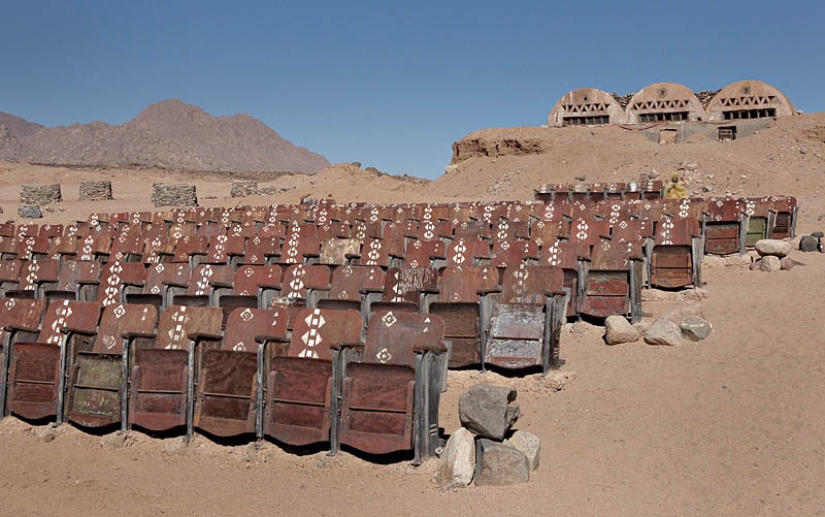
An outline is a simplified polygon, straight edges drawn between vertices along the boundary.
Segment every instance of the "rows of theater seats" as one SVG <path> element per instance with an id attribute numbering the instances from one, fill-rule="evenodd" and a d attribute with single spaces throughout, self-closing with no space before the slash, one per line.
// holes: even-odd
<path id="1" fill-rule="evenodd" d="M 146 429 L 197 428 L 216 435 L 251 433 L 298 445 L 328 441 L 334 451 L 339 441 L 369 452 L 388 452 L 390 446 L 430 454 L 437 434 L 437 394 L 444 385 L 445 367 L 549 368 L 559 361 L 559 331 L 565 317 L 623 315 L 636 319 L 641 313 L 641 289 L 646 286 L 674 288 L 701 284 L 700 266 L 703 253 L 736 253 L 758 238 L 791 236 L 796 215 L 794 198 L 734 199 L 623 199 L 596 192 L 541 192 L 537 201 L 399 205 L 337 204 L 331 201 L 263 207 L 181 209 L 154 213 L 92 214 L 88 220 L 71 225 L 0 225 L 0 288 L 4 297 L 0 322 L 7 329 L 3 344 L 4 410 L 28 418 L 64 418 L 85 426 L 138 425 Z M 135 327 L 124 331 L 109 321 L 119 320 L 132 313 Z M 271 320 L 277 334 L 249 324 L 254 318 Z M 407 338 L 386 334 L 377 320 L 389 329 L 404 327 Z M 309 353 L 309 343 L 333 345 L 322 354 Z M 278 369 L 282 363 L 296 370 L 293 376 Z"/>
<path id="2" fill-rule="evenodd" d="M 218 307 L 171 306 L 159 313 L 155 305 L 116 303 L 106 306 L 94 301 L 56 300 L 47 305 L 43 299 L 6 298 L 3 302 L 3 389 L 0 402 L 5 412 L 34 421 L 68 421 L 85 428 L 125 430 L 134 426 L 157 432 L 184 432 L 190 437 L 195 429 L 219 437 L 269 437 L 288 446 L 328 445 L 334 453 L 341 444 L 372 454 L 412 451 L 417 461 L 431 454 L 438 445 L 438 399 L 445 384 L 443 322 L 438 316 L 386 309 L 373 312 L 367 326 L 358 311 L 308 308 L 297 311 L 293 328 L 288 332 L 288 311 L 237 307 L 225 317 Z"/>

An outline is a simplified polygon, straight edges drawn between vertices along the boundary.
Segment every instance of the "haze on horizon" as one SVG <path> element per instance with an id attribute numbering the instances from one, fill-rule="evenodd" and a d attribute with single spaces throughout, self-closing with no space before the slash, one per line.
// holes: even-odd
<path id="1" fill-rule="evenodd" d="M 115 125 L 127 122 L 152 103 L 176 97 L 216 115 L 250 114 L 295 144 L 322 154 L 332 162 L 358 161 L 390 173 L 435 178 L 442 174 L 451 156 L 450 144 L 476 129 L 545 124 L 549 110 L 563 93 L 583 86 L 626 94 L 660 81 L 679 82 L 694 90 L 717 89 L 740 79 L 759 79 L 781 89 L 800 111 L 825 111 L 820 20 L 825 16 L 825 4 L 812 2 L 696 2 L 679 6 L 632 1 L 618 5 L 604 1 L 555 5 L 534 1 L 507 5 L 490 1 L 438 3 L 429 1 L 400 5 L 384 2 L 337 3 L 245 2 L 237 7 L 215 1 L 165 3 L 144 1 L 121 3 L 85 0 L 71 3 L 48 1 L 5 5 L 0 30 L 6 43 L 0 85 L 0 110 L 50 127 L 102 120 Z"/>

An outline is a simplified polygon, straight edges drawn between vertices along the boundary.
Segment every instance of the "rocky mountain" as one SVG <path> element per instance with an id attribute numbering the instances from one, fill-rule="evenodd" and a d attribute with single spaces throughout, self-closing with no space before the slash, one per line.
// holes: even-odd
<path id="1" fill-rule="evenodd" d="M 152 104 L 131 121 L 115 126 L 102 122 L 49 128 L 0 112 L 0 160 L 50 164 L 88 166 L 150 166 L 203 171 L 245 172 L 281 171 L 315 173 L 330 164 L 324 157 L 305 148 L 293 145 L 259 120 L 244 114 L 218 118 L 196 107 L 175 99 Z"/>

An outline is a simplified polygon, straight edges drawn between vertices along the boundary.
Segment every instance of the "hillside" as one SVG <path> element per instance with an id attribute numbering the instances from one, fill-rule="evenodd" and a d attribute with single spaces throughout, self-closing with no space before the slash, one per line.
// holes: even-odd
<path id="1" fill-rule="evenodd" d="M 168 100 L 151 105 L 131 121 L 115 126 L 102 122 L 49 128 L 0 112 L 0 160 L 74 166 L 143 166 L 205 171 L 261 172 L 266 171 L 317 172 L 330 163 L 323 156 L 292 144 L 260 121 L 248 115 L 221 117 L 212 116 L 196 106 L 186 104 L 179 100 Z"/>

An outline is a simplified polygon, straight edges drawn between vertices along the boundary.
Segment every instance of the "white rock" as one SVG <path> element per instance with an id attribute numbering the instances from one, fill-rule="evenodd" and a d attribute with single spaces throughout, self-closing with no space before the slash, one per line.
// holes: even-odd
<path id="1" fill-rule="evenodd" d="M 762 239 L 755 242 L 755 247 L 758 253 L 762 256 L 770 256 L 783 257 L 789 254 L 792 248 L 791 242 L 775 239 Z"/>
<path id="2" fill-rule="evenodd" d="M 664 319 L 657 319 L 646 332 L 644 338 L 645 342 L 652 345 L 676 346 L 682 343 L 682 332 L 680 326 L 672 321 Z"/>
<path id="3" fill-rule="evenodd" d="M 781 270 L 781 261 L 779 257 L 769 255 L 762 258 L 759 263 L 759 267 L 760 271 L 769 272 L 775 272 Z"/>
<path id="4" fill-rule="evenodd" d="M 540 461 L 540 439 L 535 435 L 526 431 L 517 430 L 510 439 L 505 440 L 504 444 L 509 445 L 523 452 L 527 456 L 530 472 L 534 471 L 538 468 Z"/>
<path id="5" fill-rule="evenodd" d="M 612 315 L 605 319 L 605 342 L 609 345 L 613 345 L 637 342 L 641 336 L 638 330 L 631 325 L 626 318 L 616 315 Z"/>
<path id="6" fill-rule="evenodd" d="M 472 481 L 476 464 L 476 450 L 473 432 L 461 427 L 451 435 L 445 447 L 436 476 L 436 483 L 442 487 L 468 486 Z"/>

